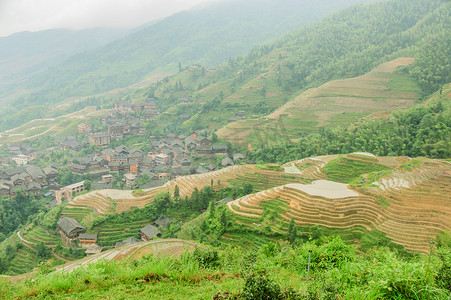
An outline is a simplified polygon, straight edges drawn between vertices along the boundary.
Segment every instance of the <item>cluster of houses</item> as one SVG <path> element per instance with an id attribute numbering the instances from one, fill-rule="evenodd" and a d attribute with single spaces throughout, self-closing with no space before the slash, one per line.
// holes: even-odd
<path id="1" fill-rule="evenodd" d="M 53 166 L 49 166 L 42 168 L 32 165 L 27 165 L 10 169 L 0 170 L 0 196 L 7 197 L 14 197 L 19 189 L 23 190 L 27 194 L 29 193 L 37 196 L 41 195 L 41 190 L 55 189 L 59 188 L 58 184 L 56 180 L 58 173 L 57 169 Z"/>
<path id="2" fill-rule="evenodd" d="M 57 223 L 57 231 L 60 235 L 63 241 L 68 245 L 77 241 L 81 247 L 87 249 L 85 253 L 88 254 L 93 254 L 100 253 L 102 249 L 101 247 L 97 245 L 98 235 L 93 233 L 86 233 L 86 228 L 75 219 L 62 215 Z M 166 229 L 173 220 L 164 216 L 160 216 L 154 223 L 154 225 L 148 224 L 139 230 L 141 240 L 134 237 L 130 237 L 122 241 L 115 244 L 114 248 L 120 247 L 124 245 L 136 243 L 142 241 L 148 241 L 152 240 L 156 237 L 160 237 L 162 235 L 160 228 Z"/>
<path id="3" fill-rule="evenodd" d="M 0 166 L 9 167 L 13 163 L 18 166 L 24 166 L 33 160 L 38 156 L 44 154 L 48 154 L 49 150 L 38 151 L 32 147 L 26 145 L 16 144 L 9 144 L 4 150 L 9 153 L 9 156 L 0 156 Z"/>
<path id="4" fill-rule="evenodd" d="M 110 174 L 124 174 L 123 180 L 127 186 L 135 187 L 139 176 L 147 175 L 152 182 L 150 186 L 143 186 L 146 188 L 161 184 L 163 179 L 172 179 L 181 176 L 192 174 L 201 174 L 216 170 L 221 167 L 225 167 L 233 165 L 244 159 L 242 154 L 236 153 L 229 157 L 229 148 L 225 145 L 214 145 L 211 139 L 205 137 L 210 133 L 205 130 L 204 131 L 194 132 L 189 136 L 170 134 L 164 137 L 159 138 L 151 137 L 151 147 L 146 154 L 141 149 L 127 147 L 122 145 L 112 148 L 106 148 L 99 154 L 73 159 L 70 164 L 70 168 L 73 173 L 82 174 L 91 174 L 93 178 L 98 178 L 103 177 L 101 181 L 94 184 L 92 188 L 112 188 L 111 183 L 115 178 Z M 207 158 L 217 156 L 224 156 L 219 166 L 213 163 L 194 166 L 191 160 L 194 157 L 198 157 Z"/>
<path id="5" fill-rule="evenodd" d="M 157 116 L 161 113 L 156 107 L 154 99 L 148 99 L 147 103 L 139 104 L 128 102 L 116 102 L 110 113 L 102 118 L 102 123 L 108 128 L 104 131 L 96 131 L 88 125 L 84 123 L 78 124 L 78 132 L 87 136 L 91 145 L 107 146 L 114 140 L 121 140 L 124 136 L 133 134 L 138 135 L 145 135 L 146 129 L 140 125 L 147 120 Z M 139 117 L 135 116 L 139 111 Z"/>

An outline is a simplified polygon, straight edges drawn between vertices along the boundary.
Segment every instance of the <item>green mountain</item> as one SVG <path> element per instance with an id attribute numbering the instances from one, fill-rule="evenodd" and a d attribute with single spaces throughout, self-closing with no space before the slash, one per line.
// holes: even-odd
<path id="1" fill-rule="evenodd" d="M 160 77 L 178 71 L 178 63 L 192 65 L 195 61 L 213 67 L 231 57 L 245 54 L 259 44 L 277 38 L 288 31 L 313 22 L 334 11 L 352 4 L 371 1 L 367 0 L 313 1 L 305 1 L 285 0 L 276 2 L 267 0 L 263 1 L 251 0 L 247 1 L 231 1 L 214 3 L 179 13 L 142 29 L 122 39 L 95 50 L 80 53 L 45 72 L 34 75 L 23 82 L 5 87 L 6 91 L 1 93 L 9 105 L 2 111 L 0 128 L 4 129 L 19 125 L 24 121 L 46 115 L 46 108 L 36 107 L 13 117 L 7 117 L 26 107 L 51 103 L 57 103 L 68 97 L 91 95 L 130 85 L 144 79 L 151 74 Z"/>
<path id="2" fill-rule="evenodd" d="M 5 37 L 0 37 L 0 90 L 2 95 L 7 94 L 6 86 L 15 85 L 37 73 L 42 72 L 53 66 L 55 66 L 77 53 L 97 48 L 114 40 L 122 37 L 126 34 L 126 30 L 106 29 L 98 28 L 78 31 L 61 29 L 49 30 L 37 32 L 21 32 Z"/>
<path id="3" fill-rule="evenodd" d="M 323 21 L 293 32 L 278 40 L 255 49 L 248 55 L 231 59 L 214 71 L 196 66 L 158 83 L 141 93 L 143 98 L 147 95 L 156 97 L 162 108 L 169 108 L 166 114 L 151 122 L 149 128 L 155 134 L 173 131 L 186 132 L 207 127 L 214 129 L 235 127 L 244 129 L 220 135 L 234 143 L 239 136 L 241 144 L 255 143 L 260 129 L 270 131 L 281 122 L 287 122 L 287 137 L 292 140 L 311 133 L 318 133 L 321 126 L 332 128 L 357 121 L 382 109 L 389 111 L 396 108 L 396 101 L 411 101 L 405 108 L 411 106 L 414 102 L 451 81 L 449 70 L 451 66 L 450 37 L 447 33 L 451 30 L 450 19 L 451 3 L 439 0 L 421 1 L 392 0 L 345 9 L 324 19 Z M 340 86 L 330 85 L 315 97 L 311 112 L 331 110 L 321 98 L 330 98 L 328 102 L 339 100 L 346 102 L 343 106 L 352 106 L 355 99 L 362 103 L 361 108 L 329 112 L 330 116 L 323 120 L 321 115 L 315 116 L 303 108 L 307 101 L 304 93 L 310 93 L 309 88 L 315 88 L 331 80 L 361 76 L 383 63 L 388 63 L 370 74 L 353 81 L 349 79 Z M 228 121 L 243 110 L 248 120 L 227 125 Z M 379 102 L 379 107 L 365 109 L 364 99 Z M 277 117 L 270 114 L 285 104 L 295 108 L 282 111 Z M 178 104 L 177 98 L 188 97 L 193 99 L 193 105 Z M 181 114 L 190 115 L 190 120 L 183 122 L 177 117 Z M 367 89 L 363 94 L 361 83 L 365 82 Z M 267 140 L 278 141 L 277 134 Z"/>

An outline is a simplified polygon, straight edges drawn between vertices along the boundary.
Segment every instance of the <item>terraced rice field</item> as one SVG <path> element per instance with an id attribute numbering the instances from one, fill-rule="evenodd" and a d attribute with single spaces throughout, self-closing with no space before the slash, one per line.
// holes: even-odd
<path id="1" fill-rule="evenodd" d="M 107 224 L 93 228 L 90 232 L 98 234 L 98 245 L 106 245 L 108 246 L 115 245 L 115 243 L 131 237 L 139 238 L 139 230 L 146 225 L 151 222 L 147 219 L 141 220 L 123 224 Z"/>
<path id="2" fill-rule="evenodd" d="M 59 236 L 54 232 L 47 231 L 47 230 L 40 226 L 34 226 L 30 229 L 21 231 L 21 235 L 24 239 L 33 243 L 38 243 L 43 242 L 46 246 L 51 247 L 55 247 L 59 240 Z"/>
<path id="3" fill-rule="evenodd" d="M 389 62 L 385 63 L 366 74 L 358 77 L 348 79 L 331 81 L 317 88 L 309 89 L 293 99 L 269 115 L 259 119 L 249 119 L 230 123 L 218 131 L 219 137 L 236 144 L 260 143 L 265 140 L 264 136 L 277 138 L 281 136 L 288 139 L 298 138 L 302 134 L 302 130 L 310 132 L 316 132 L 320 126 L 331 128 L 350 124 L 363 119 L 385 118 L 389 112 L 398 109 L 404 109 L 413 105 L 419 90 L 412 78 L 395 71 L 400 67 L 412 64 L 415 59 L 402 57 Z"/>
<path id="4" fill-rule="evenodd" d="M 205 247 L 194 242 L 176 239 L 162 239 L 160 240 L 141 242 L 127 245 L 97 254 L 89 256 L 83 259 L 68 263 L 62 266 L 57 267 L 57 271 L 71 272 L 71 271 L 80 266 L 87 265 L 102 260 L 120 260 L 125 258 L 138 259 L 145 255 L 152 253 L 158 256 L 175 255 L 181 255 L 185 250 L 193 251 L 197 247 Z"/>
<path id="5" fill-rule="evenodd" d="M 321 225 L 353 236 L 351 232 L 381 232 L 393 241 L 411 251 L 424 252 L 429 251 L 429 241 L 434 238 L 438 232 L 451 229 L 451 168 L 450 163 L 422 158 L 411 160 L 407 157 L 377 157 L 362 152 L 340 156 L 326 156 L 304 159 L 288 163 L 282 166 L 285 171 L 270 171 L 252 165 L 231 167 L 207 174 L 184 176 L 171 181 L 160 187 L 146 190 L 144 194 L 138 197 L 133 196 L 131 191 L 116 191 L 112 190 L 96 191 L 77 197 L 65 208 L 66 212 L 86 225 L 97 214 L 102 214 L 125 211 L 135 207 L 142 207 L 154 200 L 157 194 L 166 191 L 172 193 L 174 187 L 178 184 L 181 196 L 190 195 L 195 188 L 201 189 L 205 186 L 209 186 L 213 178 L 214 188 L 219 188 L 218 179 L 223 187 L 236 182 L 247 182 L 252 184 L 257 192 L 228 203 L 228 207 L 236 216 L 236 221 L 246 226 L 272 232 L 285 233 L 288 222 L 293 218 L 299 226 Z M 142 224 L 138 223 L 132 226 L 125 225 L 119 228 L 99 228 L 99 239 L 109 244 L 133 236 Z M 332 179 L 346 183 L 351 182 L 356 178 L 367 178 L 369 185 L 359 185 L 354 182 L 352 189 L 344 183 L 344 189 L 326 181 Z M 327 195 L 320 190 L 327 190 Z"/>
<path id="6" fill-rule="evenodd" d="M 168 182 L 162 186 L 146 190 L 142 196 L 134 196 L 131 191 L 109 190 L 105 190 L 95 191 L 75 197 L 64 209 L 63 213 L 77 220 L 86 226 L 91 224 L 96 215 L 101 214 L 118 213 L 129 210 L 134 207 L 141 208 L 154 200 L 157 194 L 164 192 L 168 192 L 172 193 L 176 185 L 178 186 L 182 197 L 191 195 L 195 188 L 200 190 L 206 186 L 210 186 L 212 179 L 214 188 L 220 188 L 230 185 L 235 180 L 249 182 L 253 184 L 259 190 L 265 189 L 290 182 L 306 182 L 301 176 L 283 173 L 274 171 L 260 170 L 253 166 L 240 165 L 229 167 L 216 171 L 204 174 L 189 175 L 177 178 Z"/>
<path id="7" fill-rule="evenodd" d="M 313 191 L 311 187 L 298 184 L 286 184 L 250 195 L 248 195 L 227 204 L 229 208 L 236 216 L 236 222 L 255 228 L 265 228 L 270 225 L 272 232 L 286 232 L 286 224 L 293 218 L 297 225 L 304 226 L 318 225 L 352 231 L 359 230 L 382 232 L 395 243 L 404 246 L 406 250 L 425 253 L 429 251 L 430 241 L 434 239 L 437 233 L 451 229 L 451 165 L 447 162 L 425 159 L 418 165 L 407 170 L 401 166 L 409 158 L 382 158 L 354 154 L 346 156 L 346 160 L 351 160 L 351 164 L 360 166 L 360 173 L 364 172 L 366 163 L 373 166 L 366 166 L 367 171 L 374 171 L 374 166 L 391 165 L 393 173 L 380 178 L 376 183 L 379 187 L 358 188 L 348 189 L 355 195 L 347 194 L 343 196 L 339 190 L 332 190 L 336 195 L 330 195 L 331 185 L 324 181 L 316 181 L 312 187 L 323 184 L 324 195 Z M 310 175 L 316 179 L 325 178 L 321 171 L 327 163 L 318 162 L 319 158 L 311 159 L 288 163 L 287 166 L 297 166 L 304 176 Z M 381 204 L 381 198 L 385 204 Z"/>

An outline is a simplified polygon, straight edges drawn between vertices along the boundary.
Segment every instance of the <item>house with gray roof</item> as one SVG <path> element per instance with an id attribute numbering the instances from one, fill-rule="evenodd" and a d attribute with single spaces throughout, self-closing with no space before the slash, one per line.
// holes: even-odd
<path id="1" fill-rule="evenodd" d="M 63 238 L 68 244 L 70 240 L 72 240 L 78 238 L 79 234 L 84 233 L 85 233 L 86 229 L 83 225 L 82 225 L 76 220 L 62 215 L 60 219 L 57 223 L 58 227 L 58 230 Z"/>
<path id="2" fill-rule="evenodd" d="M 30 193 L 34 194 L 35 196 L 39 196 L 40 194 L 41 189 L 41 185 L 37 182 L 32 182 L 28 184 L 27 188 L 27 192 Z"/>
<path id="3" fill-rule="evenodd" d="M 208 165 L 207 168 L 209 171 L 213 171 L 217 170 L 218 166 L 216 164 L 212 163 Z"/>
<path id="4" fill-rule="evenodd" d="M 97 242 L 97 234 L 89 233 L 80 233 L 78 236 L 78 238 L 82 248 L 88 248 L 91 246 L 96 244 Z"/>
<path id="5" fill-rule="evenodd" d="M 52 166 L 47 166 L 42 169 L 44 173 L 48 179 L 53 179 L 57 177 L 58 176 L 58 172 L 57 168 L 56 168 Z"/>
<path id="6" fill-rule="evenodd" d="M 199 156 L 209 156 L 213 154 L 212 150 L 212 146 L 197 146 L 196 149 L 196 154 Z"/>
<path id="7" fill-rule="evenodd" d="M 126 239 L 121 242 L 117 242 L 114 247 L 117 248 L 125 245 L 137 243 L 141 242 L 142 241 L 134 237 L 130 237 Z"/>
<path id="8" fill-rule="evenodd" d="M 32 165 L 28 165 L 26 168 L 26 172 L 30 175 L 33 181 L 41 183 L 46 183 L 47 179 L 47 177 L 40 167 L 39 169 L 39 167 Z"/>
<path id="9" fill-rule="evenodd" d="M 160 216 L 155 222 L 158 226 L 163 228 L 167 228 L 169 224 L 173 222 L 173 220 L 171 218 L 163 216 Z"/>
<path id="10" fill-rule="evenodd" d="M 204 174 L 209 172 L 209 170 L 208 170 L 202 166 L 198 166 L 200 167 L 196 168 L 195 172 L 197 173 L 195 174 Z"/>
<path id="11" fill-rule="evenodd" d="M 141 228 L 139 232 L 143 241 L 149 241 L 156 237 L 160 237 L 161 235 L 161 234 L 160 230 L 156 227 L 150 224 L 147 224 L 145 227 Z"/>
<path id="12" fill-rule="evenodd" d="M 233 160 L 228 157 L 226 157 L 222 159 L 221 162 L 222 166 L 226 167 L 229 166 L 233 166 L 234 164 Z"/>
<path id="13" fill-rule="evenodd" d="M 9 196 L 10 192 L 10 186 L 9 186 L 5 183 L 1 181 L 0 182 L 0 196 L 6 197 Z"/>
<path id="14" fill-rule="evenodd" d="M 228 149 L 229 148 L 225 145 L 213 145 L 212 148 L 213 153 L 216 155 L 227 155 Z"/>
<path id="15" fill-rule="evenodd" d="M 244 159 L 244 155 L 240 153 L 237 153 L 233 154 L 233 159 L 235 163 L 239 161 Z"/>

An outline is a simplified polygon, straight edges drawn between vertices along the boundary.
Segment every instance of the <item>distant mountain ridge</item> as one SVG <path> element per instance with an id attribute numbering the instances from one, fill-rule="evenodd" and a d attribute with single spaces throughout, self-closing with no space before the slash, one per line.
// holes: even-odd
<path id="1" fill-rule="evenodd" d="M 276 38 L 290 30 L 318 20 L 329 13 L 352 4 L 370 2 L 375 0 L 342 0 L 331 2 L 324 0 L 312 2 L 306 1 L 285 0 L 276 2 L 268 0 L 261 1 L 249 0 L 216 3 L 189 11 L 181 12 L 135 32 L 128 36 L 98 49 L 80 53 L 45 72 L 31 76 L 28 80 L 4 87 L 0 92 L 5 98 L 9 95 L 8 102 L 13 112 L 25 106 L 59 102 L 68 97 L 91 95 L 130 85 L 141 80 L 153 72 L 177 72 L 179 62 L 183 65 L 197 63 L 213 66 L 227 60 L 227 58 L 245 54 L 257 45 Z"/>
<path id="2" fill-rule="evenodd" d="M 20 32 L 4 37 L 0 37 L 0 88 L 12 82 L 28 78 L 35 73 L 43 71 L 52 66 L 59 64 L 72 55 L 84 51 L 90 50 L 101 46 L 125 35 L 129 31 L 116 29 L 97 28 L 93 29 L 79 30 L 57 29 L 34 32 Z"/>

